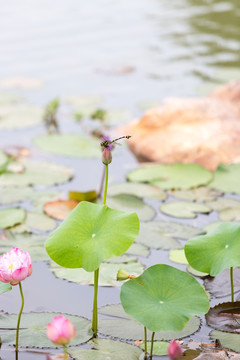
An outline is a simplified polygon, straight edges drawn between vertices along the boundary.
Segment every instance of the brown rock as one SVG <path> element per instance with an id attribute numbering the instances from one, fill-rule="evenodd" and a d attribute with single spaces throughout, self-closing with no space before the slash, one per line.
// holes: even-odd
<path id="1" fill-rule="evenodd" d="M 140 161 L 151 161 L 163 163 L 173 163 L 177 162 L 186 163 L 198 163 L 211 170 L 215 170 L 220 163 L 228 164 L 240 162 L 240 81 L 223 86 L 217 90 L 208 97 L 204 98 L 171 99 L 167 101 L 160 107 L 152 109 L 146 112 L 142 119 L 131 123 L 121 130 L 121 132 L 133 136 L 129 141 L 130 148 Z"/>

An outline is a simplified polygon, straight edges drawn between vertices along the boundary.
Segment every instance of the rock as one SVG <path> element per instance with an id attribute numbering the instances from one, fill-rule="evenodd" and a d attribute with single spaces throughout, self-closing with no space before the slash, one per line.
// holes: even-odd
<path id="1" fill-rule="evenodd" d="M 240 163 L 240 81 L 231 83 L 219 88 L 208 97 L 202 98 L 168 99 L 162 106 L 148 110 L 140 120 L 131 123 L 121 129 L 121 134 L 133 135 L 129 141 L 130 149 L 140 161 L 151 161 L 170 164 L 175 162 L 188 163 L 197 163 L 205 167 L 210 170 L 215 170 L 219 164 Z"/>

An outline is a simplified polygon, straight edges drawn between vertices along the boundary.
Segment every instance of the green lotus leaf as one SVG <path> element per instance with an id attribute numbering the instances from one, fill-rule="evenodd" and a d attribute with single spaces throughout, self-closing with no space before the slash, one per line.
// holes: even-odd
<path id="1" fill-rule="evenodd" d="M 150 205 L 146 204 L 143 200 L 136 196 L 127 194 L 123 194 L 121 195 L 109 196 L 107 202 L 108 206 L 112 208 L 117 209 L 124 211 L 132 211 L 136 212 L 138 216 L 141 221 L 148 221 L 152 219 L 155 215 L 155 211 Z"/>
<path id="2" fill-rule="evenodd" d="M 25 220 L 26 214 L 25 210 L 21 208 L 7 208 L 5 209 L 1 209 L 0 212 L 0 228 L 4 228 L 3 229 L 11 227 L 17 224 L 20 224 Z"/>
<path id="3" fill-rule="evenodd" d="M 99 141 L 94 138 L 78 134 L 56 134 L 52 135 L 42 135 L 34 139 L 34 141 L 37 146 L 43 150 L 59 155 L 63 155 L 71 157 L 85 157 L 83 158 L 100 157 L 101 151 Z"/>
<path id="4" fill-rule="evenodd" d="M 143 244 L 151 248 L 168 250 L 180 248 L 183 246 L 174 238 L 188 239 L 199 234 L 201 231 L 199 228 L 183 224 L 173 223 L 175 222 L 155 221 L 145 223 L 141 223 L 139 236 L 137 237 L 136 242 Z"/>
<path id="5" fill-rule="evenodd" d="M 170 201 L 172 202 L 165 203 L 161 205 L 160 210 L 165 214 L 170 215 L 168 216 L 187 218 L 194 218 L 197 216 L 196 213 L 208 213 L 212 210 L 206 205 L 201 203 L 182 201 Z"/>
<path id="6" fill-rule="evenodd" d="M 203 227 L 202 229 L 203 233 L 209 233 L 215 230 L 222 222 L 218 221 L 217 221 L 216 222 L 210 223 Z"/>
<path id="7" fill-rule="evenodd" d="M 6 283 L 0 282 L 0 294 L 4 293 L 8 291 L 12 290 L 12 287 L 10 283 Z"/>
<path id="8" fill-rule="evenodd" d="M 191 274 L 197 277 L 205 277 L 209 275 L 208 273 L 204 273 L 196 270 L 194 269 L 189 265 L 187 267 L 187 271 Z"/>
<path id="9" fill-rule="evenodd" d="M 127 360 L 125 359 L 132 360 L 139 360 L 139 358 L 142 353 L 141 349 L 135 346 L 125 343 L 118 341 L 107 339 L 96 338 L 92 340 L 87 344 L 93 345 L 93 349 L 69 348 L 68 352 L 71 356 L 73 358 L 77 360 Z"/>
<path id="10" fill-rule="evenodd" d="M 110 185 L 108 189 L 108 194 L 109 196 L 113 196 L 121 194 L 125 194 L 134 195 L 141 198 L 149 198 L 159 200 L 165 200 L 167 196 L 165 192 L 161 189 L 158 187 L 147 184 L 135 183 L 130 182 L 126 182 L 124 183 L 119 183 Z"/>
<path id="11" fill-rule="evenodd" d="M 217 330 L 236 333 L 237 332 L 239 332 L 239 322 L 240 302 L 228 302 L 226 303 L 222 303 L 217 305 L 212 308 L 209 309 L 209 311 L 206 315 L 206 321 L 209 326 Z"/>
<path id="12" fill-rule="evenodd" d="M 60 315 L 59 313 L 46 313 L 42 312 L 36 313 L 33 312 L 29 313 L 23 313 L 21 319 L 19 337 L 20 346 L 25 347 L 56 347 L 48 338 L 46 335 L 46 327 L 48 323 L 51 323 L 54 317 Z M 62 314 L 72 322 L 77 331 L 75 339 L 71 340 L 71 345 L 77 345 L 85 342 L 89 340 L 92 336 L 91 325 L 90 321 L 82 317 L 66 314 Z M 17 314 L 7 314 L 0 318 L 0 329 L 8 331 L 1 331 L 1 336 L 3 344 L 14 345 L 16 340 L 16 334 Z"/>
<path id="13" fill-rule="evenodd" d="M 122 285 L 120 297 L 122 305 L 126 313 L 142 324 L 151 331 L 179 331 L 184 328 L 192 316 L 199 314 L 203 314 L 207 312 L 209 308 L 209 302 L 205 291 L 195 278 L 187 273 L 167 265 L 159 264 L 161 265 L 155 265 L 149 268 L 139 277 L 131 279 Z"/>
<path id="14" fill-rule="evenodd" d="M 176 198 L 183 200 L 192 201 L 213 201 L 216 197 L 221 195 L 221 193 L 212 189 L 210 189 L 207 187 L 202 186 L 202 187 L 195 188 L 187 190 L 177 190 L 171 191 L 171 193 L 170 194 Z"/>
<path id="15" fill-rule="evenodd" d="M 188 189 L 202 185 L 206 185 L 211 181 L 213 177 L 212 173 L 201 166 L 197 164 L 183 164 L 178 163 L 171 165 L 163 165 L 159 164 L 155 165 L 148 165 L 134 170 L 127 174 L 127 179 L 132 182 L 149 182 L 163 189 Z"/>
<path id="16" fill-rule="evenodd" d="M 99 272 L 99 286 L 121 286 L 123 282 L 117 281 L 117 274 L 120 269 L 124 270 L 129 274 L 136 276 L 140 275 L 144 270 L 144 266 L 140 263 L 135 261 L 126 263 L 101 263 L 99 267 L 100 271 Z M 56 277 L 72 282 L 80 284 L 89 285 L 94 285 L 94 272 L 88 272 L 81 268 L 79 269 L 67 269 L 59 266 L 55 264 L 51 264 L 51 269 Z"/>
<path id="17" fill-rule="evenodd" d="M 11 234 L 14 236 L 10 236 L 7 240 L 3 239 L 0 239 L 0 254 L 6 253 L 7 252 L 13 247 L 21 248 L 24 251 L 28 251 L 30 254 L 32 261 L 41 261 L 48 260 L 49 258 L 44 247 L 44 243 L 46 239 L 46 236 L 39 235 L 19 234 Z"/>
<path id="18" fill-rule="evenodd" d="M 211 293 L 211 295 L 217 298 L 225 297 L 231 294 L 230 269 L 225 269 L 218 275 L 213 278 L 209 277 L 204 280 L 204 285 L 205 289 Z M 240 290 L 240 268 L 236 266 L 233 270 L 234 293 L 238 293 Z"/>
<path id="19" fill-rule="evenodd" d="M 107 336 L 111 336 L 116 337 L 127 340 L 144 340 L 144 335 L 143 326 L 125 313 L 120 303 L 113 305 L 108 305 L 100 308 L 99 313 L 113 317 L 110 319 L 101 319 L 101 322 L 99 324 L 99 332 Z M 200 326 L 200 319 L 197 317 L 192 317 L 182 331 L 166 331 L 156 332 L 154 339 L 157 340 L 167 340 L 178 339 L 189 336 L 198 330 Z M 147 330 L 147 339 L 150 340 L 152 333 L 151 331 Z"/>
<path id="20" fill-rule="evenodd" d="M 215 330 L 210 333 L 210 337 L 213 341 L 214 340 L 218 339 L 223 347 L 229 349 L 234 350 L 232 351 L 240 352 L 240 334 L 224 332 L 222 331 Z"/>
<path id="21" fill-rule="evenodd" d="M 231 222 L 227 222 L 219 225 L 213 232 L 188 240 L 185 246 L 185 255 L 190 265 L 195 269 L 202 272 L 208 273 L 212 276 L 215 276 L 225 269 L 232 267 L 239 266 L 240 264 L 240 224 Z"/>
<path id="22" fill-rule="evenodd" d="M 240 164 L 231 164 L 229 165 L 220 165 L 214 174 L 214 178 L 212 182 L 209 185 L 209 187 L 220 191 L 226 193 L 231 193 L 240 194 L 239 181 L 238 181 L 240 174 Z"/>
<path id="23" fill-rule="evenodd" d="M 23 160 L 19 160 L 18 163 L 24 166 L 24 173 L 5 173 L 0 176 L 0 186 L 7 187 L 20 187 L 32 185 L 44 185 L 48 186 L 65 182 L 69 180 L 73 177 L 72 170 L 67 167 L 51 163 L 33 161 L 27 159 Z"/>
<path id="24" fill-rule="evenodd" d="M 69 268 L 83 268 L 87 271 L 93 271 L 97 269 L 103 260 L 115 256 L 119 256 L 126 252 L 137 236 L 139 231 L 139 219 L 135 213 L 128 213 L 112 209 L 105 205 L 99 205 L 86 202 L 81 202 L 70 214 L 67 218 L 50 236 L 45 244 L 47 252 L 53 261 L 62 266 Z"/>

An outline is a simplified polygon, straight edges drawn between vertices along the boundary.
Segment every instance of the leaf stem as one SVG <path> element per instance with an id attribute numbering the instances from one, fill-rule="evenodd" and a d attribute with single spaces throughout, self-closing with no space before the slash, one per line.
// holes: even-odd
<path id="1" fill-rule="evenodd" d="M 98 324 L 98 308 L 97 304 L 98 290 L 99 270 L 99 267 L 98 269 L 94 271 L 94 294 L 93 309 L 92 326 L 93 336 L 95 337 L 97 336 Z M 106 170 L 105 173 L 105 182 L 103 200 L 103 205 L 106 205 L 107 192 L 108 182 L 108 165 L 105 165 Z"/>
<path id="2" fill-rule="evenodd" d="M 144 360 L 147 360 L 147 330 L 145 326 L 144 327 L 144 352 L 145 356 L 144 354 Z"/>
<path id="3" fill-rule="evenodd" d="M 66 345 L 63 345 L 64 351 L 64 360 L 67 360 L 68 356 L 67 353 L 67 349 Z"/>
<path id="4" fill-rule="evenodd" d="M 19 282 L 19 286 L 22 302 L 20 310 L 18 317 L 16 333 L 16 346 L 15 351 L 18 352 L 18 348 L 19 336 L 19 329 L 21 317 L 24 305 L 24 298 L 22 288 L 21 282 Z"/>
<path id="5" fill-rule="evenodd" d="M 233 267 L 230 267 L 230 274 L 231 288 L 231 301 L 234 302 L 234 291 L 233 276 Z"/>
<path id="6" fill-rule="evenodd" d="M 151 343 L 150 356 L 150 360 L 152 359 L 153 354 L 153 350 L 154 338 L 155 332 L 152 332 Z"/>

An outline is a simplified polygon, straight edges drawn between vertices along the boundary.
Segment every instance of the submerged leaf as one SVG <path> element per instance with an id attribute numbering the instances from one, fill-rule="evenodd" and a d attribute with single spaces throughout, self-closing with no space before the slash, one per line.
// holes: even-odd
<path id="1" fill-rule="evenodd" d="M 213 278 L 209 277 L 204 280 L 204 285 L 207 291 L 208 291 L 212 294 L 211 295 L 218 298 L 227 296 L 231 294 L 230 270 L 231 269 L 226 269 L 219 274 Z M 240 268 L 238 267 L 233 269 L 233 273 L 234 291 L 236 293 L 240 291 Z"/>
<path id="2" fill-rule="evenodd" d="M 139 277 L 131 279 L 122 285 L 120 297 L 122 305 L 126 313 L 142 324 L 151 331 L 179 331 L 183 329 L 193 315 L 207 313 L 209 306 L 209 302 L 204 290 L 196 280 L 190 275 L 186 273 L 168 265 L 154 265 L 149 268 Z"/>
<path id="3" fill-rule="evenodd" d="M 207 205 L 200 203 L 181 201 L 170 201 L 172 202 L 165 203 L 161 205 L 160 210 L 165 214 L 175 217 L 190 218 L 194 218 L 197 216 L 196 213 L 208 213 L 211 211 L 209 207 Z"/>
<path id="4" fill-rule="evenodd" d="M 213 341 L 214 340 L 218 339 L 221 343 L 224 348 L 230 349 L 237 352 L 240 352 L 240 334 L 236 334 L 215 330 L 210 333 L 210 337 Z"/>
<path id="5" fill-rule="evenodd" d="M 63 155 L 71 157 L 85 157 L 83 158 L 99 157 L 101 153 L 99 141 L 94 138 L 78 134 L 56 134 L 52 135 L 42 135 L 34 139 L 35 144 L 40 148 L 51 153 L 59 155 Z"/>
<path id="6" fill-rule="evenodd" d="M 66 220 L 52 233 L 46 242 L 46 249 L 50 257 L 59 265 L 69 268 L 83 268 L 87 271 L 93 271 L 97 269 L 103 260 L 115 256 L 121 255 L 127 251 L 137 236 L 139 231 L 139 221 L 136 213 L 129 213 L 116 210 L 110 208 L 105 205 L 99 205 L 86 202 L 81 202 L 70 214 Z"/>
<path id="7" fill-rule="evenodd" d="M 240 315 L 240 302 L 226 302 L 228 303 L 223 303 L 219 304 L 214 307 L 209 309 L 209 311 L 206 315 L 206 320 L 208 325 L 218 330 L 236 333 L 240 333 L 240 326 L 238 321 L 236 321 L 240 319 L 239 313 Z"/>
<path id="8" fill-rule="evenodd" d="M 132 171 L 127 174 L 127 180 L 135 182 L 149 182 L 163 189 L 188 189 L 202 185 L 208 184 L 213 178 L 212 173 L 201 166 L 197 164 L 185 164 L 175 163 L 177 164 L 169 165 L 157 164 L 144 166 Z"/>
<path id="9" fill-rule="evenodd" d="M 68 348 L 68 352 L 74 359 L 79 360 L 127 360 L 125 359 L 132 360 L 139 360 L 139 358 L 142 353 L 141 349 L 135 346 L 125 343 L 118 341 L 107 339 L 96 338 L 89 342 L 93 347 L 93 349 L 73 348 Z"/>
<path id="10" fill-rule="evenodd" d="M 45 313 L 41 312 L 37 313 L 32 312 L 30 313 L 23 313 L 21 318 L 20 329 L 20 346 L 29 347 L 56 347 L 48 338 L 46 335 L 46 327 L 48 323 L 51 323 L 54 317 L 60 315 L 59 313 Z M 66 314 L 62 314 L 70 320 L 73 324 L 77 331 L 75 339 L 72 340 L 71 345 L 77 345 L 85 342 L 89 340 L 92 336 L 91 325 L 90 321 L 82 317 Z M 4 344 L 14 345 L 16 340 L 16 334 L 17 314 L 6 314 L 5 316 L 0 318 L 0 329 L 4 330 L 6 329 L 8 331 L 1 331 L 1 337 Z"/>

